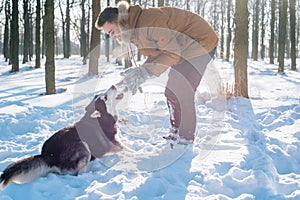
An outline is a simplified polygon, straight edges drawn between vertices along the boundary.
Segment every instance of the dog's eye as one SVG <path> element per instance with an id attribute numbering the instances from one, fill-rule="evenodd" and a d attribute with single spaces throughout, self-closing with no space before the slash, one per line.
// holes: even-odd
<path id="1" fill-rule="evenodd" d="M 116 100 L 119 100 L 123 99 L 124 95 L 122 92 L 121 94 L 119 94 L 117 95 Z"/>
<path id="2" fill-rule="evenodd" d="M 107 101 L 107 94 L 106 94 L 101 97 L 101 98 L 103 101 Z"/>

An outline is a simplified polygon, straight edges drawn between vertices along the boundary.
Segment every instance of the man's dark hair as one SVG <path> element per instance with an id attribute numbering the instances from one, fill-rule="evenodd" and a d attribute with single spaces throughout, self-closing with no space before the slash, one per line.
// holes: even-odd
<path id="1" fill-rule="evenodd" d="M 96 28 L 101 29 L 103 25 L 107 22 L 112 23 L 117 23 L 118 17 L 118 8 L 114 7 L 108 7 L 106 8 L 102 11 L 98 17 L 98 18 L 95 25 L 96 25 Z"/>

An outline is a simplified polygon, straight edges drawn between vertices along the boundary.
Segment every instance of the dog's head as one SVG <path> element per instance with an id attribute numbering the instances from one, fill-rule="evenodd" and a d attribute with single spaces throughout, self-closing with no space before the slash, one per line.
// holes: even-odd
<path id="1" fill-rule="evenodd" d="M 113 84 L 105 93 L 101 94 L 95 96 L 93 100 L 86 108 L 87 113 L 93 118 L 101 117 L 101 115 L 109 113 L 110 114 L 117 120 L 117 118 L 116 105 L 123 99 L 124 95 L 124 90 L 121 91 L 121 92 L 117 90 L 117 89 Z"/>

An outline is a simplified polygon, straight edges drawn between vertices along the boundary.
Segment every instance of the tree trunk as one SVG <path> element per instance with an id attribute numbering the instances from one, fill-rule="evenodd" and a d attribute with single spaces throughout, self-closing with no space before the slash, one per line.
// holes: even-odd
<path id="1" fill-rule="evenodd" d="M 253 7 L 254 12 L 253 17 L 253 26 L 252 43 L 252 57 L 254 61 L 257 61 L 258 59 L 258 44 L 259 28 L 259 0 L 255 0 L 254 9 Z"/>
<path id="2" fill-rule="evenodd" d="M 33 28 L 33 14 L 32 9 L 33 11 L 32 4 L 29 4 L 29 61 L 32 61 L 33 55 L 34 53 L 33 48 L 34 50 L 34 46 L 33 31 L 34 31 Z"/>
<path id="3" fill-rule="evenodd" d="M 221 4 L 221 29 L 220 44 L 220 58 L 222 58 L 223 60 L 224 56 L 224 40 L 225 24 L 224 26 L 225 18 L 224 16 L 225 10 L 226 9 L 224 4 Z"/>
<path id="4" fill-rule="evenodd" d="M 231 25 L 231 14 L 232 0 L 228 0 L 227 9 L 227 31 L 226 48 L 226 61 L 229 61 L 230 57 L 230 48 L 232 36 Z"/>
<path id="5" fill-rule="evenodd" d="M 41 68 L 41 40 L 40 36 L 41 32 L 41 25 L 40 27 L 41 19 L 41 2 L 42 1 L 38 0 L 36 2 L 36 31 L 35 35 L 36 39 L 35 50 L 36 57 L 35 68 Z"/>
<path id="6" fill-rule="evenodd" d="M 248 7 L 247 9 L 248 0 L 236 0 L 235 2 L 236 6 L 235 19 L 236 28 L 235 35 L 235 41 L 239 42 L 235 42 L 234 51 L 234 67 L 235 79 L 234 92 L 235 96 L 240 96 L 248 98 L 248 86 L 247 69 L 248 47 Z"/>
<path id="7" fill-rule="evenodd" d="M 275 18 L 276 4 L 276 0 L 271 0 L 271 18 L 270 25 L 271 29 L 270 31 L 271 33 L 269 45 L 269 52 L 270 64 L 274 64 L 274 52 L 275 36 Z"/>
<path id="8" fill-rule="evenodd" d="M 262 0 L 261 5 L 261 47 L 260 51 L 261 59 L 264 59 L 265 57 L 265 46 L 264 42 L 265 38 L 265 26 L 266 28 L 265 21 L 265 8 L 266 4 L 265 0 Z"/>
<path id="9" fill-rule="evenodd" d="M 287 14 L 287 4 L 288 4 L 287 0 L 281 0 L 280 3 L 280 7 L 279 26 L 279 40 L 278 38 L 279 43 L 278 52 L 278 59 L 279 63 L 278 72 L 284 72 L 284 65 L 285 51 L 286 33 Z"/>
<path id="10" fill-rule="evenodd" d="M 12 72 L 18 72 L 19 70 L 19 34 L 18 15 L 19 14 L 18 7 L 18 0 L 12 0 L 12 16 L 11 27 L 10 46 L 10 61 L 12 65 Z"/>
<path id="11" fill-rule="evenodd" d="M 63 53 L 65 59 L 67 56 L 66 38 L 66 22 L 64 17 L 64 13 L 62 8 L 61 1 L 59 1 L 59 6 L 61 15 L 62 25 L 62 37 L 63 49 Z"/>
<path id="12" fill-rule="evenodd" d="M 164 4 L 162 5 L 166 6 L 170 6 L 169 0 L 164 0 Z M 142 0 L 138 0 L 140 1 Z M 198 0 L 198 1 L 199 1 L 200 0 Z"/>
<path id="13" fill-rule="evenodd" d="M 213 9 L 212 7 L 213 13 L 212 11 L 213 15 L 213 28 L 214 30 L 218 30 L 218 23 L 219 25 L 218 21 L 219 22 L 218 10 L 217 6 L 218 8 L 218 1 L 213 1 L 212 5 Z"/>
<path id="14" fill-rule="evenodd" d="M 163 7 L 164 5 L 164 0 L 158 0 L 158 7 Z"/>
<path id="15" fill-rule="evenodd" d="M 296 27 L 296 21 L 295 6 L 296 8 L 295 0 L 289 0 L 290 18 L 290 31 L 291 49 L 291 68 L 292 70 L 296 70 L 296 37 L 295 33 Z"/>
<path id="16" fill-rule="evenodd" d="M 94 25 L 96 21 L 100 11 L 101 10 L 100 5 L 100 1 L 92 1 L 92 28 L 90 48 L 90 53 L 89 70 L 88 75 L 90 76 L 99 74 L 98 73 L 98 61 L 100 54 L 100 31 L 96 29 Z"/>
<path id="17" fill-rule="evenodd" d="M 286 34 L 285 49 L 285 58 L 289 58 L 287 59 L 291 58 L 291 54 L 290 49 L 291 51 L 290 42 L 291 42 L 290 39 L 290 27 L 288 24 L 286 27 Z M 287 20 L 287 25 L 288 23 L 288 18 Z"/>
<path id="18" fill-rule="evenodd" d="M 83 64 L 86 64 L 87 50 L 87 39 L 86 26 L 85 8 L 85 4 L 86 0 L 82 0 L 81 5 L 82 16 L 81 17 L 81 32 L 80 45 L 81 55 L 83 58 Z"/>
<path id="19" fill-rule="evenodd" d="M 296 27 L 297 33 L 296 42 L 296 46 L 298 46 L 300 42 L 300 38 L 299 40 L 300 36 L 300 10 L 299 12 L 300 8 L 300 2 L 298 1 L 296 1 L 297 11 L 297 15 L 296 19 L 297 17 L 297 23 L 296 21 L 297 29 Z M 299 52 L 300 53 L 299 49 L 296 49 L 296 56 L 298 57 L 300 56 Z"/>
<path id="20" fill-rule="evenodd" d="M 24 28 L 24 33 L 23 50 L 23 64 L 29 61 L 29 39 L 30 41 L 29 34 L 29 22 L 28 5 L 28 0 L 24 0 L 23 3 L 23 12 Z"/>
<path id="21" fill-rule="evenodd" d="M 46 91 L 47 96 L 48 95 L 57 93 L 56 92 L 55 85 L 55 51 L 54 30 L 54 1 L 52 0 L 46 0 L 45 5 L 45 18 L 44 22 L 45 32 L 45 54 L 46 58 L 45 69 Z"/>
<path id="22" fill-rule="evenodd" d="M 41 43 L 42 47 L 41 48 L 41 52 L 42 58 L 44 58 L 45 52 L 45 23 L 43 23 L 42 24 L 42 38 Z M 44 22 L 45 18 L 45 12 L 44 14 L 43 9 L 41 9 L 42 13 L 42 17 L 43 21 Z"/>
<path id="23" fill-rule="evenodd" d="M 66 34 L 65 41 L 66 49 L 66 53 L 64 57 L 67 58 L 69 58 L 71 55 L 71 50 L 70 33 L 70 22 L 71 24 L 70 19 L 70 2 L 71 1 L 67 0 L 66 11 L 66 28 L 65 32 Z"/>
<path id="24" fill-rule="evenodd" d="M 6 62 L 7 62 L 10 56 L 9 49 L 10 49 L 9 46 L 9 30 L 10 14 L 11 14 L 10 11 L 10 1 L 6 1 L 5 4 L 5 28 L 4 33 L 3 50 L 3 54 Z"/>
<path id="25" fill-rule="evenodd" d="M 190 0 L 186 0 L 186 10 L 190 10 Z"/>
<path id="26" fill-rule="evenodd" d="M 107 62 L 111 61 L 110 60 L 110 35 L 105 33 L 104 32 L 105 42 L 105 54 Z M 110 6 L 110 0 L 107 0 L 107 6 Z"/>
<path id="27" fill-rule="evenodd" d="M 92 26 L 90 25 L 91 23 L 91 13 L 92 7 L 91 9 L 90 1 L 88 1 L 88 6 L 87 4 L 88 10 L 87 25 L 87 34 L 86 41 L 87 47 L 87 51 L 86 53 L 88 54 L 90 51 L 90 36 L 89 38 L 90 34 L 91 30 L 90 30 Z M 87 56 L 88 58 L 88 55 L 86 55 Z"/>

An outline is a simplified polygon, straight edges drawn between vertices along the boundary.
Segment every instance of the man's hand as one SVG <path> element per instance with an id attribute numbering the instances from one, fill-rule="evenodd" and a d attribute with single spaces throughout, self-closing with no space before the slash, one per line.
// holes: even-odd
<path id="1" fill-rule="evenodd" d="M 128 69 L 120 74 L 125 77 L 124 78 L 121 82 L 123 82 L 128 88 L 132 93 L 134 96 L 142 83 L 144 83 L 149 77 L 150 76 L 145 67 L 141 66 L 142 67 L 133 67 Z"/>

